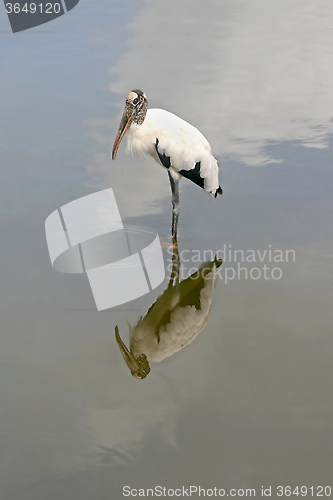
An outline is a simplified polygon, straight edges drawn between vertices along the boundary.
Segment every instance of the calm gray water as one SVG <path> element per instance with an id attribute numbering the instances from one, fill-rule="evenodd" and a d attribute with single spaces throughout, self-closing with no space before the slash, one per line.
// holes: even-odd
<path id="1" fill-rule="evenodd" d="M 331 0 L 272 0 L 174 1 L 84 1 L 59 20 L 13 35 L 4 8 L 0 7 L 1 77 L 0 179 L 1 225 L 1 344 L 0 348 L 1 498 L 5 500 L 100 500 L 123 497 L 123 488 L 196 487 L 236 490 L 272 488 L 272 498 L 278 498 L 277 486 L 317 488 L 333 485 L 332 410 L 332 294 L 333 290 L 332 189 L 333 107 L 332 80 L 333 6 Z M 152 106 L 170 110 L 197 126 L 209 140 L 220 165 L 220 178 L 225 194 L 215 200 L 184 179 L 181 184 L 179 247 L 186 276 L 210 253 L 225 253 L 207 326 L 190 346 L 159 363 L 151 363 L 151 372 L 145 380 L 134 380 L 124 362 L 113 337 L 116 324 L 128 344 L 128 323 L 135 324 L 166 287 L 167 282 L 141 299 L 98 313 L 85 275 L 62 274 L 52 270 L 45 241 L 44 220 L 64 203 L 112 186 L 125 223 L 150 227 L 166 240 L 170 233 L 170 190 L 166 172 L 151 160 L 128 156 L 122 143 L 115 163 L 109 158 L 127 92 L 134 88 L 143 88 Z"/>

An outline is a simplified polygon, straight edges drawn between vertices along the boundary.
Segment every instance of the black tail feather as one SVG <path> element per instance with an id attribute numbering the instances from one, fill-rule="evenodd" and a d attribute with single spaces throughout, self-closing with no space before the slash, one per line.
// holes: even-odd
<path id="1" fill-rule="evenodd" d="M 223 191 L 220 185 L 219 187 L 216 191 L 214 195 L 215 199 L 217 196 L 217 194 L 222 195 L 223 193 Z"/>

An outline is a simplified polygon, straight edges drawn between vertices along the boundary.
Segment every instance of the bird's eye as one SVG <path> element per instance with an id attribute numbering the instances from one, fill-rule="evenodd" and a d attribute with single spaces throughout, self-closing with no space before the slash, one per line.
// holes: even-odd
<path id="1" fill-rule="evenodd" d="M 133 100 L 133 104 L 135 105 L 139 102 L 139 98 L 138 97 Z"/>

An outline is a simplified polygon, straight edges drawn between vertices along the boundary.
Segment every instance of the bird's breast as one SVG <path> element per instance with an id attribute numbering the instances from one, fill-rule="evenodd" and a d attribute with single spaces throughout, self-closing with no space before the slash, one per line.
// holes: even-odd
<path id="1" fill-rule="evenodd" d="M 128 150 L 132 153 L 137 153 L 140 155 L 148 155 L 152 156 L 156 159 L 157 154 L 155 149 L 156 137 L 156 127 L 146 118 L 142 125 L 132 124 L 129 130 L 128 137 Z"/>

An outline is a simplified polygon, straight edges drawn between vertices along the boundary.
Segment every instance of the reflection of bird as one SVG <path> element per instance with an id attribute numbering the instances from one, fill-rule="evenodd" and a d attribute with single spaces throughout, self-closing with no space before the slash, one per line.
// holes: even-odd
<path id="1" fill-rule="evenodd" d="M 146 377 L 150 371 L 148 359 L 154 362 L 158 362 L 173 354 L 194 340 L 205 326 L 210 313 L 213 294 L 216 286 L 217 274 L 217 269 L 223 261 L 216 259 L 211 262 L 203 263 L 197 271 L 179 284 L 179 260 L 178 253 L 175 246 L 173 260 L 173 268 L 168 287 L 150 308 L 144 317 L 140 318 L 138 322 L 130 331 L 130 347 L 129 351 L 119 336 L 118 326 L 115 330 L 116 339 L 124 358 L 134 377 L 141 379 Z"/>
<path id="2" fill-rule="evenodd" d="M 174 114 L 161 109 L 148 109 L 148 99 L 143 91 L 135 89 L 127 95 L 125 108 L 113 149 L 112 156 L 114 161 L 120 143 L 127 130 L 129 131 L 128 142 L 129 150 L 152 156 L 157 162 L 168 170 L 172 193 L 173 216 L 172 221 L 172 233 L 173 243 L 177 243 L 177 228 L 179 212 L 179 189 L 178 182 L 181 177 L 186 177 L 215 197 L 223 192 L 218 179 L 218 163 L 211 153 L 211 147 L 203 135 L 194 127 Z"/>

